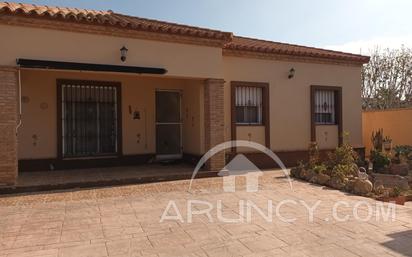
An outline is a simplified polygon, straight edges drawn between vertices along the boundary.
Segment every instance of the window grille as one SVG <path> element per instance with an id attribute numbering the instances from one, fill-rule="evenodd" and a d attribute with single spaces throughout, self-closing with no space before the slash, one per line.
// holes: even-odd
<path id="1" fill-rule="evenodd" d="M 237 124 L 262 124 L 262 88 L 258 87 L 238 86 L 235 91 L 236 105 L 236 120 Z"/>
<path id="2" fill-rule="evenodd" d="M 118 153 L 117 144 L 117 136 L 118 132 L 117 121 L 117 90 L 116 86 L 107 86 L 93 85 L 88 85 L 63 84 L 61 92 L 62 96 L 62 150 L 64 158 L 110 155 Z"/>
<path id="3" fill-rule="evenodd" d="M 315 93 L 315 120 L 316 124 L 336 124 L 336 116 L 335 111 L 336 113 L 335 104 L 335 91 L 331 90 L 316 90 Z"/>

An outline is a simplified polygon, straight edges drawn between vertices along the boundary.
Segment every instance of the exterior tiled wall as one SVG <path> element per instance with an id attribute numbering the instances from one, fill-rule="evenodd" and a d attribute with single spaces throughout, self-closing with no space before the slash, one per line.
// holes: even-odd
<path id="1" fill-rule="evenodd" d="M 209 151 L 213 147 L 219 144 L 224 142 L 224 80 L 220 79 L 209 79 L 205 81 L 204 96 L 205 118 L 205 143 L 206 151 Z M 225 163 L 225 155 L 223 151 L 214 155 L 207 163 L 207 169 L 209 170 L 218 171 L 224 167 Z"/>
<path id="2" fill-rule="evenodd" d="M 17 174 L 17 138 L 16 134 L 17 114 L 17 96 L 18 88 L 17 71 L 10 68 L 0 68 L 0 186 L 5 185 L 12 185 L 16 182 Z"/>

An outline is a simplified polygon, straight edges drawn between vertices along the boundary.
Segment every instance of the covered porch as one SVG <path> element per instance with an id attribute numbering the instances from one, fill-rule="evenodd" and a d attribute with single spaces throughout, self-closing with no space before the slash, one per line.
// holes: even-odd
<path id="1" fill-rule="evenodd" d="M 9 141 L 10 151 L 1 155 L 9 154 L 9 159 L 1 159 L 0 186 L 29 187 L 49 188 L 53 184 L 57 188 L 74 187 L 86 185 L 93 186 L 121 183 L 145 182 L 185 178 L 189 178 L 193 169 L 190 165 L 179 166 L 152 164 L 171 159 L 193 164 L 202 156 L 205 150 L 223 141 L 223 113 L 218 110 L 223 110 L 223 80 L 219 79 L 172 77 L 156 75 L 147 75 L 104 72 L 10 68 L 1 72 L 9 75 L 10 81 L 0 81 L 3 85 L 7 82 L 17 101 L 8 103 L 15 112 L 7 127 L 1 127 L 2 132 L 7 132 L 9 137 L 1 139 Z M 216 156 L 208 162 L 206 170 L 215 171 L 224 165 L 224 157 Z M 5 119 L 0 119 L 0 123 L 5 123 Z"/>

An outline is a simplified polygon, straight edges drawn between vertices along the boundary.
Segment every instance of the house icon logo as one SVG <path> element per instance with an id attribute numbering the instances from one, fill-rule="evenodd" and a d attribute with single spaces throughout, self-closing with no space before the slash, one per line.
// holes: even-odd
<path id="1" fill-rule="evenodd" d="M 223 188 L 224 192 L 236 192 L 236 178 L 242 177 L 246 177 L 246 192 L 257 192 L 259 188 L 259 179 L 264 173 L 243 154 L 238 154 L 217 174 L 223 178 Z M 197 164 L 193 172 L 189 187 L 189 191 L 191 190 L 194 179 L 201 168 L 208 160 L 216 154 L 222 151 L 230 150 L 235 147 L 249 148 L 265 154 L 273 160 L 280 168 L 288 182 L 291 189 L 293 189 L 292 182 L 290 178 L 289 173 L 285 166 L 278 156 L 272 151 L 266 147 L 255 142 L 240 140 L 236 140 L 234 141 L 228 141 L 215 146 L 206 153 L 202 157 Z"/>
<path id="2" fill-rule="evenodd" d="M 263 172 L 244 155 L 242 154 L 238 154 L 218 173 L 218 177 L 219 176 L 223 177 L 223 188 L 224 192 L 236 192 L 236 179 L 241 176 L 246 178 L 246 192 L 257 192 L 259 188 L 259 177 L 263 175 Z"/>

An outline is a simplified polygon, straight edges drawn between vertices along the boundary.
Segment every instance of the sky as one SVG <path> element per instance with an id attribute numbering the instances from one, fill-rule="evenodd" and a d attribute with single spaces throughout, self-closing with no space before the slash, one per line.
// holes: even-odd
<path id="1" fill-rule="evenodd" d="M 370 50 L 378 46 L 382 48 L 398 48 L 402 46 L 412 47 L 412 0 L 254 0 L 113 0 L 20 0 L 25 3 L 94 9 L 101 10 L 111 10 L 124 14 L 209 28 L 232 32 L 237 35 L 295 44 L 311 46 L 355 53 L 368 54 Z"/>

